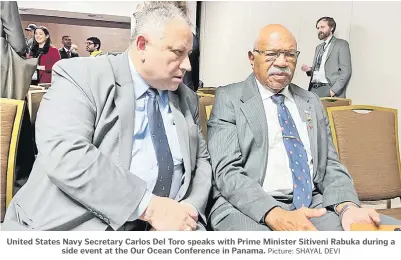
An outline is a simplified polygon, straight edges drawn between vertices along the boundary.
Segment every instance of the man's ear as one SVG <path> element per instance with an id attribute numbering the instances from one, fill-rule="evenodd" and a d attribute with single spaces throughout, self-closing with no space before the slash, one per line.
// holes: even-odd
<path id="1" fill-rule="evenodd" d="M 138 51 L 144 51 L 146 47 L 147 43 L 147 39 L 145 38 L 146 37 L 141 35 L 137 37 L 136 42 L 136 46 Z"/>
<path id="2" fill-rule="evenodd" d="M 254 61 L 255 57 L 253 53 L 250 51 L 248 51 L 248 58 L 250 62 L 252 69 L 254 66 Z"/>
<path id="3" fill-rule="evenodd" d="M 139 54 L 140 60 L 144 63 L 146 59 L 145 57 L 145 53 L 148 41 L 145 36 L 141 35 L 139 35 L 136 40 L 135 43 L 137 50 Z"/>

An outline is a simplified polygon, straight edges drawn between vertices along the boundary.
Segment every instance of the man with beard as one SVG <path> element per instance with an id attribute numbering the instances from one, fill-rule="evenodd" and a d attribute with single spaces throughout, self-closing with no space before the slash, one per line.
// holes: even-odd
<path id="1" fill-rule="evenodd" d="M 296 41 L 292 34 L 283 26 L 271 24 L 261 30 L 252 50 L 248 55 L 253 72 L 245 81 L 218 88 L 216 94 L 211 116 L 208 122 L 208 145 L 214 177 L 212 198 L 209 216 L 211 227 L 216 230 L 268 231 L 273 230 L 349 230 L 351 223 L 366 223 L 397 224 L 397 220 L 378 214 L 373 208 L 361 208 L 351 177 L 345 168 L 339 161 L 331 136 L 330 129 L 323 105 L 315 94 L 305 90 L 291 83 L 296 66 L 299 53 Z"/>
<path id="2" fill-rule="evenodd" d="M 332 17 L 321 17 L 316 23 L 316 27 L 318 31 L 318 38 L 324 42 L 316 47 L 315 56 L 312 67 L 305 65 L 302 66 L 302 70 L 311 78 L 309 86 L 309 90 L 315 93 L 320 97 L 345 97 L 346 89 L 352 73 L 351 56 L 348 42 L 345 40 L 337 38 L 333 35 L 336 29 L 336 23 Z"/>

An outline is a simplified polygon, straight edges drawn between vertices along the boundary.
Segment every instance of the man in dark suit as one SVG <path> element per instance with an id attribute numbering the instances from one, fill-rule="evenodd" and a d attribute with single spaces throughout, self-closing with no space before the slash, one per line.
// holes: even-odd
<path id="1" fill-rule="evenodd" d="M 320 97 L 345 97 L 345 92 L 351 76 L 352 72 L 350 48 L 348 42 L 345 40 L 337 38 L 333 35 L 336 29 L 336 24 L 333 18 L 329 17 L 321 17 L 316 23 L 316 27 L 318 31 L 318 38 L 324 42 L 316 47 L 314 60 L 312 67 L 305 65 L 302 66 L 302 70 L 311 78 L 308 90 L 314 92 Z"/>
<path id="2" fill-rule="evenodd" d="M 63 47 L 59 49 L 59 54 L 60 52 L 61 59 L 66 59 L 75 57 L 79 57 L 79 56 L 71 47 L 72 43 L 71 38 L 70 36 L 64 36 L 63 35 L 62 40 Z"/>

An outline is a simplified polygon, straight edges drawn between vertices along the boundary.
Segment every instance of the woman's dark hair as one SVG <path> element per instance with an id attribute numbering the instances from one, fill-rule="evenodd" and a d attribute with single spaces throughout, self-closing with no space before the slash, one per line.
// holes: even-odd
<path id="1" fill-rule="evenodd" d="M 39 48 L 39 44 L 36 40 L 34 36 L 33 38 L 32 55 L 32 56 L 36 58 L 37 57 L 41 54 L 47 54 L 49 50 L 51 44 L 51 40 L 49 31 L 46 27 L 42 26 L 38 26 L 34 31 L 34 35 L 36 32 L 36 30 L 40 29 L 41 30 L 44 32 L 45 36 L 49 36 L 48 37 L 45 42 L 43 49 L 41 49 Z"/>

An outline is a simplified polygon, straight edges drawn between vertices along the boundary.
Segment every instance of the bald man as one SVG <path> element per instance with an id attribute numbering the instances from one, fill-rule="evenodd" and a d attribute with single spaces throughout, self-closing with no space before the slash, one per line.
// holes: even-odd
<path id="1" fill-rule="evenodd" d="M 245 81 L 218 88 L 208 126 L 208 145 L 214 177 L 213 188 L 213 203 L 209 215 L 209 223 L 213 229 L 222 231 L 235 230 L 257 231 L 284 230 L 349 230 L 352 222 L 366 223 L 401 224 L 395 220 L 378 214 L 374 209 L 361 208 L 351 177 L 339 160 L 331 138 L 330 130 L 323 106 L 316 95 L 291 83 L 299 54 L 296 40 L 288 30 L 280 25 L 270 25 L 263 28 L 255 42 L 253 50 L 247 53 L 253 72 Z"/>

